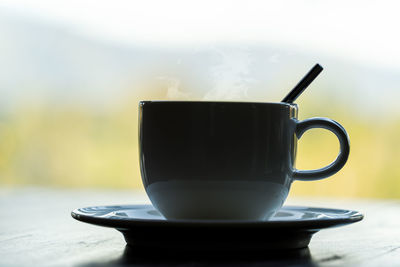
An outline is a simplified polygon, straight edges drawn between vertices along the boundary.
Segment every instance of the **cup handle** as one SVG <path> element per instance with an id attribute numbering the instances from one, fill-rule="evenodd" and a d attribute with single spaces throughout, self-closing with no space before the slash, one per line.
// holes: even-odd
<path id="1" fill-rule="evenodd" d="M 315 128 L 321 128 L 326 129 L 334 133 L 337 137 L 339 141 L 340 145 L 340 151 L 336 159 L 331 163 L 329 165 L 319 169 L 311 170 L 293 170 L 293 179 L 297 180 L 308 181 L 317 180 L 325 178 L 331 176 L 339 171 L 345 164 L 348 158 L 350 149 L 349 139 L 347 134 L 344 128 L 337 122 L 333 120 L 326 118 L 318 118 L 312 118 L 301 121 L 296 121 L 296 128 L 295 133 L 298 139 L 308 130 Z"/>

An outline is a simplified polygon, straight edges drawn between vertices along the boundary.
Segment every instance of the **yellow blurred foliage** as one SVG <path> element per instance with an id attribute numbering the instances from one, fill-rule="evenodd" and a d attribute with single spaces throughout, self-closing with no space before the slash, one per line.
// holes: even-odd
<path id="1" fill-rule="evenodd" d="M 121 104 L 118 108 L 101 112 L 94 112 L 79 106 L 48 107 L 42 106 L 18 109 L 11 113 L 0 115 L 0 185 L 37 185 L 69 187 L 141 188 L 138 151 L 138 98 Z M 310 182 L 294 182 L 291 195 L 304 195 L 395 198 L 400 196 L 400 145 L 396 138 L 400 135 L 400 118 L 380 121 L 373 124 L 369 120 L 362 121 L 345 108 L 338 108 L 342 113 L 323 114 L 340 122 L 348 131 L 351 142 L 351 150 L 348 163 L 339 173 L 325 180 Z M 312 169 L 324 166 L 336 157 L 338 150 L 338 142 L 333 134 L 324 130 L 311 130 L 300 139 L 298 148 L 297 169 Z M 300 108 L 300 120 L 309 117 L 314 114 L 303 113 Z M 307 110 L 313 110 L 311 103 L 305 103 Z"/>

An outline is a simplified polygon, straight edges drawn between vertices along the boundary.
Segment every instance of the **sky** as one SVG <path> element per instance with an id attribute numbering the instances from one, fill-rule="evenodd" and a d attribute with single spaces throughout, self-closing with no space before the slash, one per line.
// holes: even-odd
<path id="1" fill-rule="evenodd" d="M 400 69 L 400 36 L 397 29 L 400 24 L 399 7 L 400 1 L 345 1 L 341 0 L 329 1 L 304 0 L 298 1 L 258 1 L 250 0 L 232 1 L 222 0 L 182 1 L 178 0 L 160 1 L 149 0 L 145 1 L 132 1 L 116 0 L 112 1 L 46 0 L 0 0 L 0 9 L 13 14 L 32 16 L 51 23 L 60 25 L 80 34 L 121 44 L 134 44 L 161 45 L 165 46 L 194 45 L 222 42 L 238 42 L 265 43 L 293 47 L 310 52 L 316 51 L 329 54 L 335 57 L 352 60 L 362 64 L 374 64 L 378 66 Z"/>

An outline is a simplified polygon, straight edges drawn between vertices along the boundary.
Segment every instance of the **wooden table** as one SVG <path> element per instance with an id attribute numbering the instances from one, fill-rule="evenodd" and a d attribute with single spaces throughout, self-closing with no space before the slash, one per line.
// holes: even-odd
<path id="1" fill-rule="evenodd" d="M 99 205 L 147 203 L 148 199 L 142 191 L 103 191 L 26 188 L 18 189 L 0 188 L 0 266 L 39 266 L 52 265 L 63 266 L 78 265 L 82 266 L 137 265 L 143 266 L 152 265 L 216 265 L 299 266 L 400 266 L 400 200 L 376 200 L 320 199 L 313 198 L 305 199 L 289 198 L 287 203 L 293 205 L 304 205 L 324 207 L 352 209 L 361 211 L 365 216 L 364 221 L 348 226 L 324 230 L 316 234 L 311 241 L 309 248 L 290 252 L 256 255 L 170 255 L 171 257 L 160 256 L 157 252 L 149 251 L 143 254 L 126 247 L 122 235 L 114 229 L 99 227 L 79 222 L 71 218 L 70 211 L 79 207 Z"/>

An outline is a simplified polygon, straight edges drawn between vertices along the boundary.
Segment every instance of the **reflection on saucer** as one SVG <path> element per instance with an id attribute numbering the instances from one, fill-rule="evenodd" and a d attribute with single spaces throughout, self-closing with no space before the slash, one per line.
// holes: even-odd
<path id="1" fill-rule="evenodd" d="M 164 250 L 172 249 L 189 252 L 201 251 L 206 252 L 223 252 L 232 251 L 249 252 L 286 249 L 297 249 L 307 247 L 313 234 L 322 229 L 350 224 L 362 220 L 363 216 L 356 211 L 334 209 L 287 206 L 278 211 L 270 220 L 260 220 L 256 221 L 244 220 L 166 220 L 152 205 L 123 205 L 121 206 L 110 206 L 82 208 L 73 211 L 72 216 L 78 220 L 97 225 L 115 228 L 123 234 L 127 243 L 136 247 Z"/>

